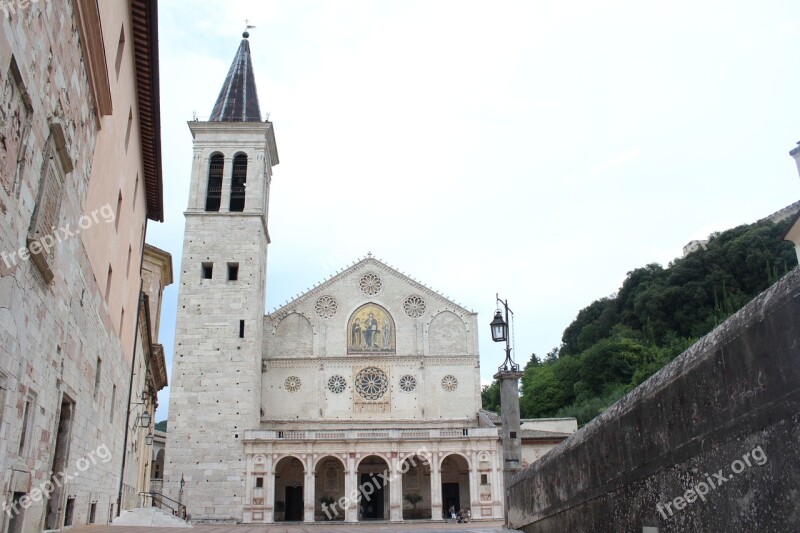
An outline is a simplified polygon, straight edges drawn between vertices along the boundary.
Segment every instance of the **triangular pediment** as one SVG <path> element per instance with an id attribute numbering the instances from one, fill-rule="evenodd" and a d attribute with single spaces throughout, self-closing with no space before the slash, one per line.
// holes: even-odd
<path id="1" fill-rule="evenodd" d="M 374 300 L 379 302 L 385 299 L 384 290 L 396 293 L 404 289 L 407 294 L 406 300 L 414 296 L 421 297 L 424 303 L 415 305 L 416 299 L 408 301 L 410 314 L 420 313 L 420 306 L 424 305 L 424 314 L 439 310 L 450 310 L 461 316 L 474 315 L 474 311 L 468 309 L 439 292 L 388 264 L 368 254 L 367 256 L 338 271 L 301 294 L 272 310 L 266 317 L 273 319 L 279 319 L 302 308 L 307 308 L 310 302 L 317 303 L 321 297 L 331 294 L 354 293 L 364 300 Z M 374 274 L 377 280 L 367 275 Z"/>

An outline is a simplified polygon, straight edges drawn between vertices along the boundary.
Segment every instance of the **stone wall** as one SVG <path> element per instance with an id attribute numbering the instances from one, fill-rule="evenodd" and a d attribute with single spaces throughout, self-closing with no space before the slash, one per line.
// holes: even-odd
<path id="1" fill-rule="evenodd" d="M 687 531 L 779 531 L 800 530 L 800 516 L 797 512 L 797 491 L 800 484 L 799 425 L 800 393 L 800 269 L 794 270 L 675 360 L 550 453 L 515 477 L 509 492 L 511 525 L 528 533 L 572 531 L 644 531 L 680 532 Z"/>
<path id="2" fill-rule="evenodd" d="M 138 123 L 128 125 L 129 108 L 118 96 L 123 89 L 135 96 L 132 44 L 125 49 L 120 65 L 122 77 L 113 89 L 115 112 L 99 117 L 89 75 L 87 51 L 103 57 L 102 29 L 87 24 L 95 41 L 82 34 L 79 7 L 92 8 L 93 2 L 2 2 L 0 13 L 0 262 L 0 502 L 8 512 L 0 514 L 0 530 L 35 532 L 71 524 L 106 523 L 117 506 L 136 316 L 139 246 L 144 223 L 144 187 L 138 186 L 138 211 L 131 208 L 137 172 L 143 176 L 140 154 L 132 147 L 124 164 L 113 165 L 114 173 L 102 173 L 97 162 L 124 153 L 122 142 L 113 134 L 131 127 L 131 137 L 138 140 Z M 111 19 L 115 38 L 123 21 L 131 36 L 130 2 L 103 3 L 101 26 Z M 54 246 L 35 260 L 26 253 L 27 238 L 31 235 Z M 92 200 L 90 191 L 110 182 L 113 193 L 110 205 Z M 51 473 L 62 484 L 49 499 L 39 489 L 50 483 Z M 119 191 L 131 191 L 121 211 L 115 200 Z M 124 315 L 121 295 L 134 295 Z M 116 273 L 113 284 L 105 282 L 111 263 Z M 92 265 L 92 245 L 96 245 L 98 265 Z M 131 264 L 130 277 L 126 276 L 125 264 Z M 11 506 L 15 498 L 21 499 L 18 507 Z M 42 232 L 28 235 L 32 227 Z"/>

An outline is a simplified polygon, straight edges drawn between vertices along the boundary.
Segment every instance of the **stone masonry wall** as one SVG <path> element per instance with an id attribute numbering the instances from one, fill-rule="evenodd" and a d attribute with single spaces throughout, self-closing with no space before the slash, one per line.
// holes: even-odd
<path id="1" fill-rule="evenodd" d="M 18 9 L 0 13 L 0 164 L 3 178 L 0 192 L 0 344 L 0 503 L 8 503 L 14 492 L 30 493 L 48 479 L 52 468 L 62 397 L 71 399 L 76 404 L 70 431 L 67 473 L 75 477 L 67 481 L 65 495 L 74 496 L 73 524 L 86 524 L 91 503 L 96 503 L 96 522 L 105 523 L 117 497 L 129 375 L 130 369 L 80 237 L 65 237 L 53 251 L 53 281 L 48 284 L 32 261 L 11 254 L 23 247 L 44 174 L 51 125 L 55 120 L 63 124 L 68 155 L 75 169 L 65 175 L 63 195 L 53 215 L 58 227 L 75 227 L 83 211 L 95 143 L 98 135 L 72 1 L 40 2 L 5 2 Z M 41 531 L 45 524 L 45 501 L 40 499 L 24 511 L 23 532 Z M 26 400 L 31 399 L 25 442 L 20 450 Z M 0 514 L 0 524 L 7 524 L 11 514 Z M 99 380 L 95 379 L 98 357 L 102 362 Z M 63 510 L 65 501 L 52 503 Z"/>
<path id="2" fill-rule="evenodd" d="M 529 533 L 572 531 L 644 531 L 678 532 L 691 531 L 800 531 L 800 515 L 797 511 L 797 492 L 800 485 L 800 318 L 800 269 L 795 269 L 700 341 L 565 442 L 515 477 L 510 490 L 510 525 Z"/>

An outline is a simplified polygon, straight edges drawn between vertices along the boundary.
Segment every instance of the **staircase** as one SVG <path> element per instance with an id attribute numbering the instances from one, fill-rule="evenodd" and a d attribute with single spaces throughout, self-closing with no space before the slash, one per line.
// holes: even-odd
<path id="1" fill-rule="evenodd" d="M 154 527 L 166 527 L 189 528 L 193 527 L 185 521 L 165 510 L 155 507 L 141 507 L 128 510 L 122 511 L 120 515 L 113 520 L 112 526 L 131 526 Z"/>

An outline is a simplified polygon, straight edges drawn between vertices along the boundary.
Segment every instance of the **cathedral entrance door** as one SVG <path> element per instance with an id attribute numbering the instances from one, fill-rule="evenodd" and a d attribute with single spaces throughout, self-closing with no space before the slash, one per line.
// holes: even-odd
<path id="1" fill-rule="evenodd" d="M 444 503 L 443 508 L 444 517 L 447 519 L 451 519 L 449 508 L 454 507 L 456 514 L 460 509 L 460 498 L 459 483 L 442 483 L 442 502 Z"/>
<path id="2" fill-rule="evenodd" d="M 303 521 L 303 486 L 285 486 L 285 521 Z"/>
<path id="3" fill-rule="evenodd" d="M 360 485 L 362 494 L 361 505 L 362 518 L 365 520 L 384 520 L 384 483 L 382 479 L 376 475 L 371 474 L 362 474 L 360 480 Z M 372 486 L 374 489 L 364 489 L 368 485 Z"/>

